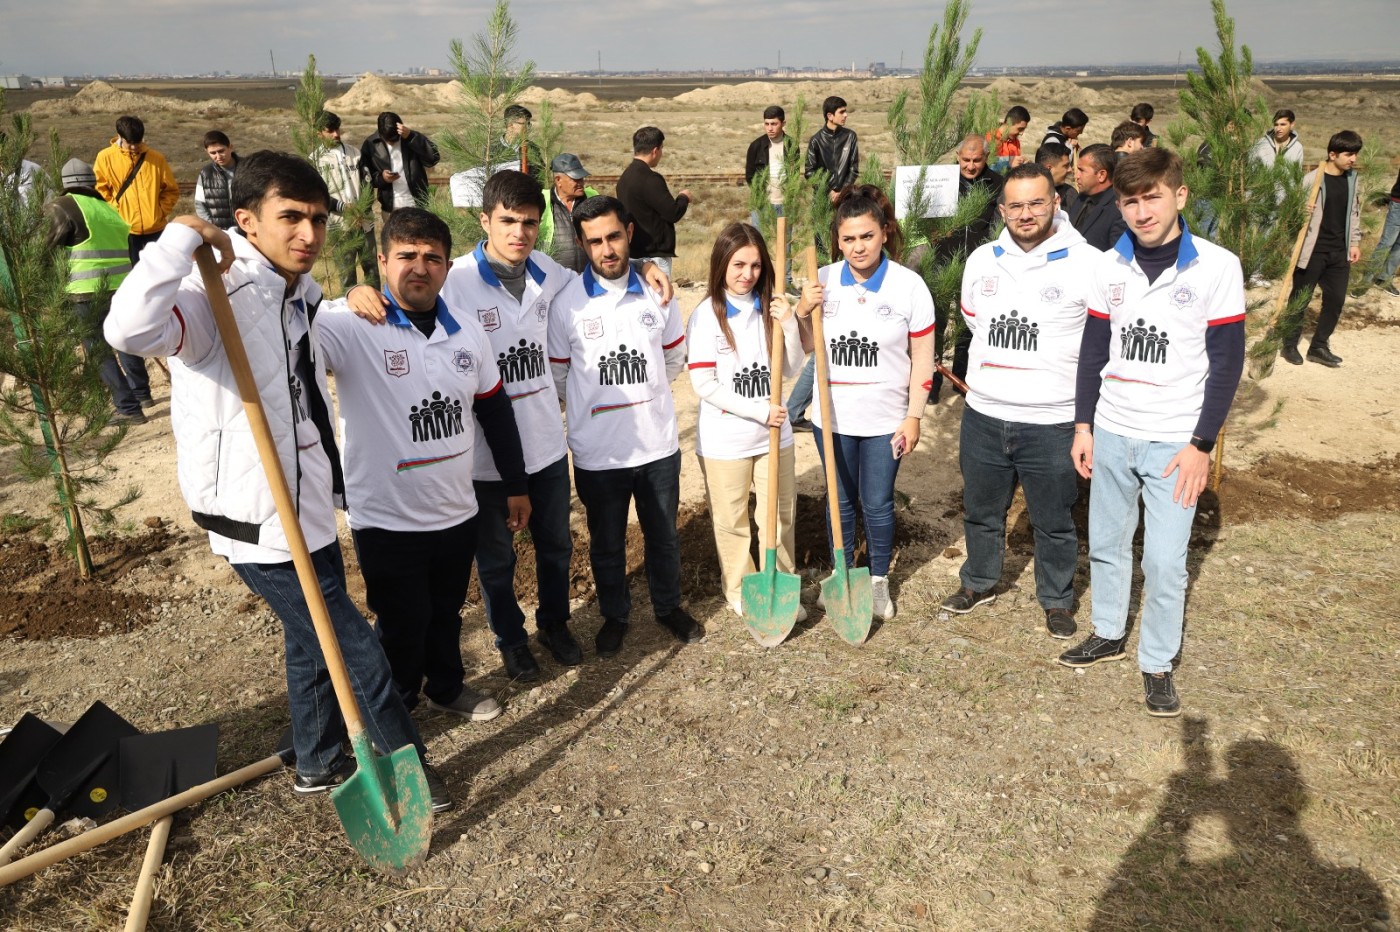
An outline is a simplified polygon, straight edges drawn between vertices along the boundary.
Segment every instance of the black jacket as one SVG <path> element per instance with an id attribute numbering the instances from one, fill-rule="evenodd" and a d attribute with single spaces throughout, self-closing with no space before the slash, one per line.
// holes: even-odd
<path id="1" fill-rule="evenodd" d="M 617 196 L 632 217 L 634 227 L 630 252 L 636 258 L 675 256 L 675 223 L 684 217 L 689 203 L 687 196 L 671 197 L 665 178 L 640 159 L 634 158 L 618 179 L 616 190 Z"/>
<path id="2" fill-rule="evenodd" d="M 770 142 L 768 137 L 765 133 L 753 141 L 748 148 L 745 161 L 745 174 L 746 184 L 752 184 L 754 178 L 761 172 L 769 168 L 769 154 Z M 797 142 L 791 137 L 784 134 L 784 159 L 786 160 L 791 154 Z"/>
<path id="3" fill-rule="evenodd" d="M 810 177 L 821 167 L 829 173 L 828 189 L 833 192 L 855 183 L 859 175 L 859 157 L 857 134 L 843 126 L 838 126 L 834 131 L 824 127 L 809 139 L 803 176 Z"/>
<path id="4" fill-rule="evenodd" d="M 429 187 L 427 169 L 439 163 L 440 155 L 435 144 L 425 135 L 416 131 L 400 141 L 404 164 L 403 174 L 413 197 L 420 202 L 426 197 Z M 393 170 L 388 146 L 377 133 L 366 138 L 361 147 L 360 170 L 362 180 L 376 189 L 381 210 L 389 211 L 393 210 L 393 183 L 383 179 L 382 172 Z"/>
<path id="5" fill-rule="evenodd" d="M 1115 190 L 1110 186 L 1097 194 L 1089 196 L 1082 193 L 1070 214 L 1074 226 L 1090 245 L 1103 252 L 1113 247 L 1127 228 L 1119 210 Z"/>

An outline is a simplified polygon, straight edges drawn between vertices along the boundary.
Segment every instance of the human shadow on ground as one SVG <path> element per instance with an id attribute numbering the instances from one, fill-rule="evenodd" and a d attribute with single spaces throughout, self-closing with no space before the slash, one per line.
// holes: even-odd
<path id="1" fill-rule="evenodd" d="M 1386 927 L 1390 911 L 1376 881 L 1359 867 L 1337 867 L 1319 860 L 1299 821 L 1311 799 L 1296 762 L 1284 747 L 1258 738 L 1234 742 L 1225 754 L 1226 777 L 1214 777 L 1203 718 L 1183 718 L 1184 766 L 1169 779 L 1163 801 L 1150 826 L 1129 847 L 1097 905 L 1089 931 L 1272 928 L 1287 929 Z"/>

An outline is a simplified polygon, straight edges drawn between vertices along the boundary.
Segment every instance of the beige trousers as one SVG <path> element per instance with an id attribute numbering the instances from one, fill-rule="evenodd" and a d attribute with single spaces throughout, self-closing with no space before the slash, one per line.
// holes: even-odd
<path id="1" fill-rule="evenodd" d="M 731 605 L 741 605 L 742 576 L 756 571 L 751 556 L 752 537 L 750 531 L 749 496 L 751 488 L 756 492 L 757 503 L 755 519 L 759 529 L 760 561 L 762 557 L 762 542 L 766 539 L 767 507 L 770 455 L 766 453 L 744 459 L 728 460 L 700 457 L 721 571 L 724 596 Z M 794 446 L 790 445 L 780 450 L 779 456 L 777 552 L 777 569 L 781 572 L 794 572 L 795 464 Z"/>

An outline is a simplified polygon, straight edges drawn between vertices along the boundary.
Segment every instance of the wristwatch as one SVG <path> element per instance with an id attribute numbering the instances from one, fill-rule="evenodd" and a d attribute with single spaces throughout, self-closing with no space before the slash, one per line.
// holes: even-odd
<path id="1" fill-rule="evenodd" d="M 1193 435 L 1190 440 L 1190 444 L 1203 453 L 1210 454 L 1214 449 L 1216 442 L 1214 439 L 1206 440 Z"/>

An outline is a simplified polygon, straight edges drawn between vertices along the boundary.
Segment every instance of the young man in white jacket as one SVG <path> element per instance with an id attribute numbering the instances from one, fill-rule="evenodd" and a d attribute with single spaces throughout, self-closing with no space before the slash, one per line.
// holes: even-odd
<path id="1" fill-rule="evenodd" d="M 972 336 L 967 379 L 969 388 L 960 437 L 967 556 L 960 573 L 961 589 L 944 601 L 944 609 L 962 614 L 992 600 L 1003 569 L 1007 511 L 1018 483 L 1024 492 L 1035 539 L 1035 581 L 1049 635 L 1067 639 L 1075 633 L 1073 581 L 1079 546 L 1071 511 L 1078 497 L 1077 479 L 1069 454 L 1072 442 L 1077 363 L 1086 314 L 1087 278 L 1099 252 L 1084 240 L 1061 209 L 1050 172 L 1038 164 L 1016 166 L 1008 174 L 998 206 L 1006 227 L 996 241 L 980 246 L 967 260 L 962 283 L 962 312 Z"/>
<path id="2" fill-rule="evenodd" d="M 113 348 L 142 356 L 169 356 L 172 386 L 171 420 L 176 441 L 179 482 L 196 524 L 208 531 L 212 551 L 226 558 L 251 591 L 265 598 L 284 626 L 289 704 L 297 762 L 295 791 L 304 795 L 329 790 L 354 772 L 355 762 L 343 752 L 346 732 L 283 531 L 201 277 L 191 261 L 196 248 L 207 243 L 215 249 L 265 411 L 369 735 L 378 751 L 385 754 L 411 743 L 424 758 L 427 750 L 396 691 L 378 638 L 348 596 L 334 513 L 344 487 L 330 416 L 329 394 L 318 344 L 315 317 L 322 295 L 310 273 L 324 243 L 330 200 L 325 183 L 312 165 L 291 154 L 263 151 L 245 158 L 231 188 L 238 232 L 233 236 L 194 216 L 179 216 L 143 254 L 143 260 L 115 293 L 103 332 Z M 423 761 L 435 812 L 453 806 L 445 784 Z"/>

